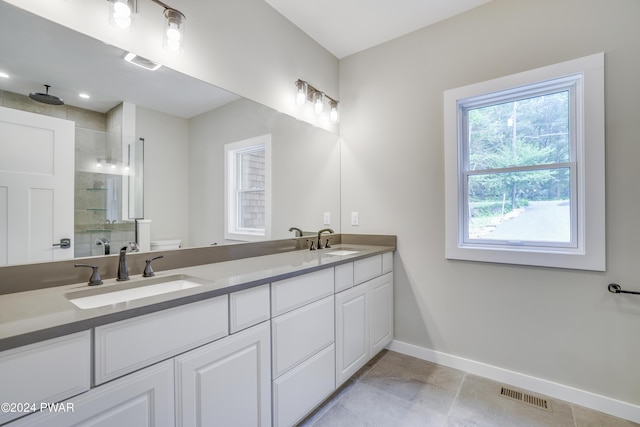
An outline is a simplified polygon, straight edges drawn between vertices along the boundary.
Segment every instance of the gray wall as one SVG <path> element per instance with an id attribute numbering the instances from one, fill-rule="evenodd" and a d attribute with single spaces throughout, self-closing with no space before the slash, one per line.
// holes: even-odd
<path id="1" fill-rule="evenodd" d="M 294 226 L 306 230 L 318 230 L 323 228 L 323 212 L 330 212 L 332 224 L 328 226 L 340 231 L 340 143 L 337 135 L 263 106 L 247 99 L 241 99 L 190 119 L 189 124 L 189 174 L 190 178 L 189 215 L 190 244 L 197 246 L 224 242 L 224 145 L 267 134 L 271 135 L 272 216 L 271 221 L 271 239 L 281 239 L 295 236 L 288 229 Z"/>
<path id="2" fill-rule="evenodd" d="M 396 340 L 545 379 L 635 404 L 640 404 L 640 339 L 640 297 L 608 294 L 605 286 L 613 280 L 628 288 L 640 288 L 637 266 L 640 253 L 640 227 L 638 223 L 640 168 L 636 165 L 640 156 L 638 107 L 640 56 L 640 3 L 636 0 L 494 0 L 484 6 L 340 61 L 342 152 L 342 232 L 395 234 L 399 237 L 396 261 Z M 606 55 L 607 272 L 602 273 L 445 260 L 444 256 L 443 91 L 453 88 L 603 51 Z M 352 210 L 360 213 L 360 226 L 352 227 L 349 221 Z"/>

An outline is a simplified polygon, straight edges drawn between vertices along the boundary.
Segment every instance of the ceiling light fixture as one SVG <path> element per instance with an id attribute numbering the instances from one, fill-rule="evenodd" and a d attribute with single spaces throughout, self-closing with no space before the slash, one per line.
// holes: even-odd
<path id="1" fill-rule="evenodd" d="M 184 38 L 184 25 L 186 18 L 184 14 L 176 9 L 159 0 L 149 0 L 164 8 L 164 14 L 166 21 L 163 36 L 163 47 L 170 52 L 179 52 L 183 50 Z M 127 29 L 131 27 L 133 20 L 133 16 L 137 11 L 137 0 L 108 0 L 110 4 L 109 13 L 109 22 L 114 26 L 118 28 Z"/>
<path id="2" fill-rule="evenodd" d="M 295 82 L 296 88 L 296 104 L 300 106 L 304 105 L 307 101 L 313 103 L 315 114 L 320 114 L 324 111 L 325 98 L 328 102 L 329 106 L 329 118 L 333 123 L 338 122 L 339 119 L 338 108 L 339 101 L 335 100 L 306 82 L 299 79 Z"/>
<path id="3" fill-rule="evenodd" d="M 0 78 L 8 78 L 10 77 L 9 74 L 8 74 L 4 72 L 0 71 Z"/>

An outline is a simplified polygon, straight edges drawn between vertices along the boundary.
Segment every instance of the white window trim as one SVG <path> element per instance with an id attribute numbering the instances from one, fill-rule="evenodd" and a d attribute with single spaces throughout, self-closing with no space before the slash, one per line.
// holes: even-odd
<path id="1" fill-rule="evenodd" d="M 271 138 L 271 134 L 267 134 L 232 143 L 225 144 L 224 149 L 225 160 L 224 165 L 225 186 L 224 197 L 225 215 L 224 219 L 225 237 L 226 240 L 250 242 L 267 240 L 271 238 Z M 229 166 L 235 163 L 235 154 L 237 151 L 259 145 L 264 145 L 265 151 L 265 228 L 264 232 L 258 232 L 239 229 L 236 227 L 237 223 L 237 204 L 235 186 L 236 179 L 235 172 L 235 167 Z"/>
<path id="2" fill-rule="evenodd" d="M 604 52 L 593 55 L 447 91 L 444 94 L 445 213 L 445 257 L 451 259 L 604 271 L 606 267 L 605 238 L 605 174 L 604 75 Z M 458 101 L 483 95 L 577 74 L 582 75 L 582 85 L 578 89 L 583 102 L 577 109 L 582 108 L 582 119 L 578 118 L 578 137 L 583 136 L 585 142 L 579 145 L 576 153 L 577 169 L 577 197 L 578 243 L 576 248 L 522 248 L 515 245 L 465 245 L 461 219 L 463 200 L 462 184 L 459 179 L 462 158 L 459 154 L 460 141 L 458 135 Z"/>

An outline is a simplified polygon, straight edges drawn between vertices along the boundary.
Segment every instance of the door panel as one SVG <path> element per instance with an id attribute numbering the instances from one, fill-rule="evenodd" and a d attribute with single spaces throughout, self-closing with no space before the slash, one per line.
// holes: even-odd
<path id="1" fill-rule="evenodd" d="M 73 238 L 74 206 L 74 161 L 75 127 L 74 122 L 27 112 L 0 107 L 0 238 L 0 265 L 68 259 L 73 258 L 73 245 L 67 249 L 52 245 L 62 238 Z"/>

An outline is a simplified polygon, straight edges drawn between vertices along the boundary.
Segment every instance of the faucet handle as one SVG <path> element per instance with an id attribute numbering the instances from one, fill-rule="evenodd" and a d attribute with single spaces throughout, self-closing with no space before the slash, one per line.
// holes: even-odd
<path id="1" fill-rule="evenodd" d="M 151 262 L 155 260 L 165 257 L 162 255 L 149 259 L 150 260 L 145 260 L 146 264 L 143 274 L 143 277 L 153 277 L 155 274 L 151 266 Z"/>
<path id="2" fill-rule="evenodd" d="M 89 280 L 88 285 L 90 286 L 94 286 L 103 284 L 103 282 L 99 274 L 98 270 L 99 266 L 95 266 L 83 264 L 75 264 L 74 267 L 83 267 L 92 268 L 92 273 Z"/>
<path id="3" fill-rule="evenodd" d="M 310 240 L 311 242 L 310 248 L 308 248 L 312 251 L 316 250 L 315 243 L 313 240 Z M 309 239 L 306 240 L 309 241 Z"/>
<path id="4" fill-rule="evenodd" d="M 325 248 L 331 248 L 330 243 L 330 238 L 328 238 L 326 239 L 326 243 L 324 247 Z"/>

